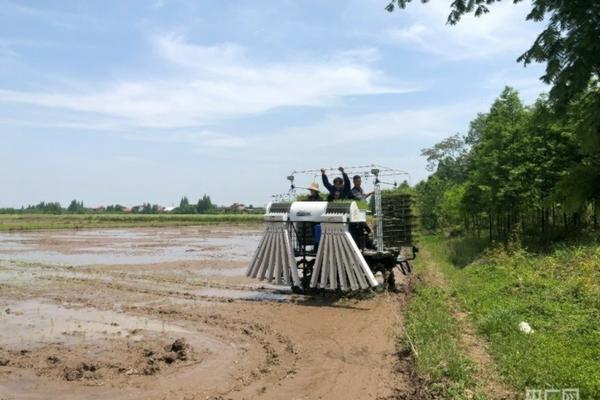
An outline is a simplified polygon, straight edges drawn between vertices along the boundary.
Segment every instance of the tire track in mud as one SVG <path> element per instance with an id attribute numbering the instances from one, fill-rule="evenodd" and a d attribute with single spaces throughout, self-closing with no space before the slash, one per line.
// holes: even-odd
<path id="1" fill-rule="evenodd" d="M 245 359 L 254 360 L 254 362 L 246 365 L 236 362 L 240 370 L 232 376 L 230 387 L 219 390 L 213 396 L 217 398 L 225 397 L 234 392 L 238 392 L 260 380 L 269 379 L 284 379 L 287 375 L 295 373 L 297 362 L 299 358 L 299 353 L 289 337 L 271 328 L 267 325 L 257 322 L 252 322 L 247 319 L 228 316 L 221 312 L 214 312 L 207 314 L 171 308 L 161 308 L 157 310 L 151 307 L 125 307 L 124 311 L 146 314 L 153 314 L 157 313 L 169 316 L 170 321 L 200 323 L 211 330 L 219 329 L 215 336 L 223 342 L 230 342 L 234 340 L 238 342 L 249 341 L 256 343 L 256 345 L 244 348 L 243 355 Z"/>
<path id="2" fill-rule="evenodd" d="M 216 398 L 252 398 L 256 396 L 263 398 L 278 398 L 272 394 L 287 388 L 286 379 L 291 381 L 292 392 L 301 390 L 294 379 L 300 369 L 311 369 L 324 376 L 316 381 L 304 375 L 300 380 L 302 386 L 312 386 L 310 393 L 317 395 L 311 398 L 338 396 L 335 387 L 343 387 L 349 384 L 348 371 L 344 371 L 344 366 L 360 364 L 369 350 L 370 340 L 362 340 L 349 346 L 326 330 L 322 331 L 322 325 L 330 322 L 333 327 L 340 325 L 338 331 L 344 329 L 343 318 L 336 313 L 337 309 L 366 315 L 376 306 L 364 307 L 365 302 L 381 302 L 385 300 L 381 297 L 369 300 L 337 303 L 335 299 L 319 298 L 309 298 L 296 304 L 263 302 L 251 302 L 227 299 L 211 299 L 217 310 L 194 310 L 195 300 L 184 292 L 176 293 L 186 302 L 155 306 L 127 305 L 124 299 L 136 294 L 150 292 L 163 298 L 171 298 L 176 294 L 168 291 L 152 290 L 111 283 L 106 287 L 125 298 L 114 297 L 122 303 L 119 310 L 128 314 L 143 316 L 158 316 L 172 324 L 179 324 L 203 334 L 212 333 L 219 341 L 241 343 L 250 340 L 255 344 L 249 344 L 246 351 L 241 350 L 231 362 L 238 361 L 236 368 L 238 372 L 222 384 L 223 388 L 210 395 Z M 265 313 L 256 313 L 256 307 L 272 311 L 271 309 L 296 308 L 288 313 L 278 309 L 276 314 L 305 315 L 298 329 L 315 339 L 293 338 L 280 327 L 293 326 L 293 319 L 276 323 L 280 318 L 275 316 L 264 321 Z M 97 289 L 98 282 L 89 280 L 76 280 L 73 292 L 55 297 L 55 301 L 81 303 L 99 308 L 110 308 L 110 304 L 101 304 L 93 299 L 82 298 L 86 286 Z M 349 326 L 356 325 L 355 334 L 372 334 L 375 341 L 382 340 L 381 331 L 389 330 L 389 326 L 381 327 L 382 313 L 372 317 L 373 325 L 367 320 L 357 325 L 348 320 Z M 380 361 L 391 370 L 396 367 L 395 354 L 388 354 L 387 360 L 379 360 L 376 356 L 367 361 L 368 368 L 381 369 Z M 394 398 L 395 394 L 403 392 L 406 382 L 398 385 L 389 382 L 377 384 L 390 386 L 380 398 Z M 176 390 L 191 395 L 195 391 L 184 385 Z M 399 303 L 398 295 L 384 295 L 392 302 Z M 384 378 L 376 374 L 371 379 L 393 379 L 389 374 Z M 239 358 L 252 359 L 253 363 L 240 363 Z M 334 319 L 321 317 L 325 309 Z M 315 313 L 313 320 L 308 323 L 310 313 Z M 338 367 L 326 367 L 331 361 Z M 401 304 L 397 304 L 396 313 L 402 308 Z M 372 393 L 367 393 L 368 398 L 374 398 Z M 231 308 L 237 309 L 235 313 L 231 313 Z M 342 349 L 337 354 L 334 349 Z M 304 360 L 303 366 L 297 366 Z"/>
<path id="3" fill-rule="evenodd" d="M 237 346 L 235 356 L 224 357 L 223 348 L 219 350 L 220 363 L 228 362 L 241 370 L 232 380 L 233 384 L 218 391 L 217 396 L 225 396 L 232 392 L 238 392 L 258 380 L 274 374 L 279 379 L 283 379 L 286 375 L 294 373 L 297 353 L 289 338 L 278 332 L 274 332 L 268 326 L 256 322 L 250 323 L 247 319 L 232 318 L 220 313 L 205 314 L 181 310 L 174 306 L 146 307 L 124 305 L 119 307 L 119 311 L 132 315 L 147 316 L 159 315 L 170 323 L 188 326 L 200 323 L 200 327 L 194 326 L 199 333 L 205 334 L 209 332 L 222 343 L 241 343 L 250 341 L 255 342 L 244 347 Z M 69 283 L 73 292 L 51 295 L 52 287 L 45 286 L 37 295 L 44 293 L 46 297 L 51 297 L 56 303 L 76 303 L 101 309 L 111 309 L 110 304 L 98 304 L 93 295 L 98 286 L 120 294 L 149 294 L 171 299 L 175 296 L 190 301 L 189 305 L 193 305 L 195 300 L 204 297 L 191 295 L 185 291 L 190 288 L 184 288 L 180 291 L 152 289 L 136 286 L 134 281 L 124 284 L 108 282 L 104 279 L 70 278 L 53 276 L 44 280 L 58 285 L 61 290 L 64 283 Z M 209 299 L 216 303 L 230 304 L 231 299 Z M 242 359 L 253 360 L 251 364 L 238 361 Z M 91 298 L 81 297 L 85 293 L 93 294 Z M 116 398 L 127 398 L 120 395 Z M 194 338 L 188 338 L 192 343 Z"/>
<path id="4" fill-rule="evenodd" d="M 192 311 L 185 311 L 166 308 L 138 307 L 123 307 L 122 311 L 130 315 L 146 316 L 159 314 L 165 317 L 169 324 L 176 324 L 190 330 L 187 334 L 177 333 L 199 349 L 204 348 L 206 338 L 212 338 L 209 354 L 197 363 L 177 365 L 176 371 L 166 370 L 166 378 L 160 373 L 161 379 L 169 382 L 169 390 L 178 392 L 183 396 L 197 395 L 223 397 L 235 392 L 239 392 L 258 381 L 267 379 L 282 380 L 289 374 L 294 374 L 298 357 L 298 353 L 290 339 L 283 334 L 257 322 L 251 323 L 246 319 L 235 318 L 218 312 L 204 314 Z M 49 371 L 36 368 L 47 354 L 47 349 L 41 349 L 36 361 L 32 356 L 37 350 L 13 352 L 10 367 L 33 370 L 38 374 L 55 381 L 57 376 Z M 93 382 L 110 387 L 100 392 L 107 394 L 116 399 L 135 398 L 138 390 L 119 389 L 119 393 L 112 393 L 111 386 L 124 384 L 118 375 L 108 379 L 88 380 L 84 383 L 90 386 Z M 62 398 L 74 398 L 65 393 L 72 382 L 65 386 L 55 382 L 47 386 L 46 393 L 55 395 Z M 212 380 L 214 388 L 199 391 L 195 383 L 190 385 L 186 377 L 193 376 L 202 376 L 202 386 L 209 385 Z M 150 397 L 163 395 L 158 388 L 147 387 L 144 392 Z M 88 395 L 93 396 L 98 390 L 90 389 Z M 55 347 L 53 353 L 60 352 L 61 348 Z M 203 339 L 197 343 L 196 335 Z M 62 351 L 71 351 L 66 347 L 62 347 Z"/>
<path id="5" fill-rule="evenodd" d="M 177 333 L 188 341 L 197 352 L 197 359 L 172 363 L 149 377 L 135 374 L 87 380 L 64 381 L 43 372 L 37 377 L 34 368 L 13 368 L 12 374 L 5 374 L 0 366 L 0 388 L 8 383 L 18 399 L 18 388 L 28 388 L 27 397 L 42 398 L 49 391 L 66 400 L 83 398 L 146 399 L 279 399 L 283 397 L 294 399 L 383 399 L 412 398 L 412 385 L 405 359 L 397 354 L 396 340 L 402 331 L 405 296 L 401 294 L 382 294 L 366 299 L 288 295 L 271 288 L 246 284 L 243 277 L 233 278 L 202 276 L 202 265 L 167 264 L 88 267 L 25 265 L 18 267 L 36 274 L 30 281 L 1 285 L 0 301 L 5 295 L 15 299 L 40 299 L 74 308 L 83 307 L 156 320 L 185 329 L 186 333 Z M 279 299 L 272 297 L 228 298 L 224 291 L 282 295 Z M 114 345 L 115 356 L 122 360 L 139 350 Z M 164 340 L 155 342 L 155 347 L 164 346 Z M 226 267 L 227 259 L 218 265 Z M 209 269 L 215 265 L 207 262 Z"/>

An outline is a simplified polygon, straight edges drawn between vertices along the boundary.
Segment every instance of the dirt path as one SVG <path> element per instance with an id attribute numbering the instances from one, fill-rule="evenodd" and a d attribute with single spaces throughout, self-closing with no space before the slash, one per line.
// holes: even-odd
<path id="1" fill-rule="evenodd" d="M 288 290 L 258 284 L 243 277 L 243 270 L 258 234 L 256 228 L 224 227 L 195 227 L 175 229 L 146 229 L 24 234 L 0 237 L 0 276 L 0 399 L 255 399 L 373 399 L 412 398 L 407 364 L 396 356 L 396 337 L 402 332 L 403 294 L 386 294 L 363 300 L 291 295 Z M 44 262 L 44 256 L 62 265 Z"/>
<path id="2" fill-rule="evenodd" d="M 460 346 L 463 350 L 465 355 L 473 362 L 475 367 L 472 372 L 477 392 L 482 393 L 489 399 L 513 399 L 517 398 L 516 393 L 507 386 L 500 378 L 499 372 L 488 350 L 488 344 L 482 337 L 478 335 L 469 318 L 469 314 L 462 310 L 454 297 L 448 296 L 449 304 L 452 311 L 452 315 L 458 322 L 460 329 Z M 429 252 L 423 248 L 421 255 L 427 267 L 424 273 L 429 282 L 449 292 L 450 291 L 449 284 L 444 275 Z"/>

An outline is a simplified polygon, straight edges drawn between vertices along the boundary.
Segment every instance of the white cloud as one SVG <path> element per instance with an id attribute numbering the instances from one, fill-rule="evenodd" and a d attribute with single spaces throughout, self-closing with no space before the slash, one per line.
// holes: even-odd
<path id="1" fill-rule="evenodd" d="M 215 147 L 231 149 L 244 147 L 248 144 L 244 138 L 233 135 L 209 131 L 189 132 L 167 132 L 161 131 L 159 132 L 127 133 L 119 134 L 119 137 L 126 139 L 138 141 L 145 141 L 159 143 L 182 143 L 191 145 L 196 149 L 211 148 Z"/>
<path id="2" fill-rule="evenodd" d="M 395 112 L 385 112 L 371 113 L 354 116 L 331 116 L 314 125 L 307 127 L 286 129 L 283 133 L 283 137 L 290 138 L 301 137 L 308 142 L 313 143 L 318 142 L 320 146 L 328 147 L 339 144 L 381 140 L 392 138 L 410 138 L 416 136 L 434 138 L 443 137 L 452 133 L 448 131 L 451 121 L 455 121 L 466 114 L 472 114 L 472 109 L 461 104 L 445 106 L 407 109 Z"/>
<path id="3" fill-rule="evenodd" d="M 287 128 L 276 132 L 247 138 L 247 146 L 237 151 L 225 150 L 209 154 L 240 164 L 252 165 L 253 170 L 262 168 L 271 181 L 262 188 L 266 194 L 275 187 L 286 188 L 284 177 L 291 169 L 314 169 L 322 166 L 380 164 L 409 171 L 413 184 L 426 176 L 425 160 L 418 156 L 421 149 L 432 145 L 445 137 L 467 129 L 467 121 L 479 111 L 484 111 L 478 102 L 462 102 L 439 106 L 406 108 L 397 112 L 376 112 L 357 115 L 333 115 L 316 121 L 312 124 Z M 297 183 L 301 186 L 310 184 L 310 177 L 305 177 Z M 282 177 L 281 181 L 277 181 L 277 173 Z"/>
<path id="4" fill-rule="evenodd" d="M 395 112 L 376 112 L 357 115 L 334 115 L 321 119 L 310 125 L 291 127 L 272 133 L 247 138 L 247 146 L 242 157 L 248 160 L 259 160 L 267 157 L 272 161 L 276 159 L 288 164 L 291 157 L 305 158 L 308 153 L 312 159 L 328 160 L 333 156 L 332 149 L 344 146 L 346 152 L 363 153 L 362 144 L 366 143 L 387 145 L 391 143 L 406 142 L 433 143 L 456 132 L 467 128 L 464 121 L 480 112 L 478 105 L 473 103 L 456 103 L 448 105 L 429 107 L 418 107 L 405 109 Z M 418 153 L 419 149 L 398 148 L 398 152 L 404 154 Z M 294 151 L 277 151 L 282 149 L 286 149 Z M 378 155 L 370 155 L 369 157 L 378 157 Z M 342 157 L 351 156 L 346 153 Z"/>
<path id="5" fill-rule="evenodd" d="M 515 5 L 510 2 L 501 2 L 490 6 L 491 12 L 478 17 L 471 15 L 464 16 L 458 24 L 454 25 L 445 24 L 450 10 L 449 2 L 443 1 L 435 1 L 422 5 L 410 7 L 406 10 L 398 11 L 410 21 L 409 27 L 399 28 L 392 28 L 387 30 L 387 37 L 389 41 L 403 45 L 450 60 L 460 61 L 471 59 L 485 59 L 496 55 L 508 53 L 512 54 L 515 58 L 529 48 L 539 30 L 539 26 L 533 23 L 523 23 L 530 4 L 526 2 L 522 2 Z"/>
<path id="6" fill-rule="evenodd" d="M 163 36 L 155 40 L 156 49 L 160 57 L 179 71 L 170 78 L 113 83 L 90 92 L 29 92 L 9 90 L 0 90 L 0 102 L 18 103 L 82 113 L 92 113 L 94 121 L 101 117 L 117 118 L 120 124 L 141 127 L 178 127 L 203 125 L 227 118 L 259 114 L 274 108 L 285 106 L 324 106 L 334 104 L 345 96 L 405 92 L 415 90 L 392 82 L 369 62 L 377 56 L 374 49 L 360 49 L 334 55 L 331 59 L 319 62 L 306 62 L 298 61 L 274 63 L 258 62 L 251 59 L 244 48 L 234 44 L 222 44 L 214 46 L 203 46 L 192 44 L 179 37 Z"/>

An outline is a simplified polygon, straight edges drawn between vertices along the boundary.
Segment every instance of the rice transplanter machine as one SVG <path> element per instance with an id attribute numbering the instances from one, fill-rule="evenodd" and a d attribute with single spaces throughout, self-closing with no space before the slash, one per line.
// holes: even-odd
<path id="1" fill-rule="evenodd" d="M 295 292 L 306 292 L 330 290 L 347 292 L 381 287 L 396 290 L 393 268 L 398 268 L 404 275 L 411 272 L 409 261 L 415 258 L 418 249 L 412 244 L 412 198 L 408 195 L 399 197 L 402 203 L 386 201 L 391 214 L 401 212 L 400 216 L 389 215 L 390 221 L 385 221 L 386 216 L 382 207 L 382 184 L 397 185 L 379 180 L 383 177 L 394 177 L 407 174 L 402 171 L 375 165 L 346 168 L 347 173 L 358 174 L 367 179 L 373 178 L 374 192 L 374 214 L 375 236 L 367 221 L 367 211 L 359 209 L 356 201 L 302 201 L 272 202 L 267 205 L 264 219 L 266 228 L 247 270 L 247 276 L 279 285 L 290 285 Z M 313 175 L 313 179 L 320 175 L 320 170 L 295 171 L 287 178 L 292 184 L 287 198 L 296 198 L 295 175 Z M 384 244 L 386 229 L 389 233 L 389 243 Z M 377 271 L 382 273 L 383 284 L 376 277 Z"/>

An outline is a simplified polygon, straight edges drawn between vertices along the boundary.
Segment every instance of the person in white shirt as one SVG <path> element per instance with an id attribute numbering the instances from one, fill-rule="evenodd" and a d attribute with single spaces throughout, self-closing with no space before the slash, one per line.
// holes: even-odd
<path id="1" fill-rule="evenodd" d="M 352 197 L 357 200 L 366 200 L 367 198 L 373 194 L 373 192 L 367 193 L 365 193 L 361 186 L 362 184 L 362 180 L 360 176 L 361 175 L 355 175 L 353 178 L 353 182 L 354 186 L 351 190 Z"/>

